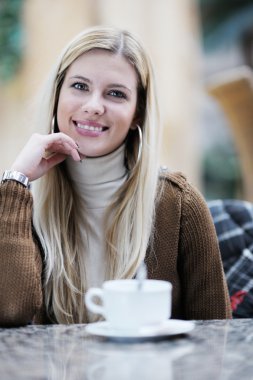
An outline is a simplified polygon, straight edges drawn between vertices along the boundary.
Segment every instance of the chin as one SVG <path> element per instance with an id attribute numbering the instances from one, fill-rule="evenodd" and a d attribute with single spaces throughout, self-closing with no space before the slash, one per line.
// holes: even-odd
<path id="1" fill-rule="evenodd" d="M 80 149 L 79 152 L 83 157 L 88 157 L 93 158 L 105 156 L 109 154 L 115 150 L 116 149 Z"/>
<path id="2" fill-rule="evenodd" d="M 82 152 L 80 150 L 80 154 L 82 157 L 80 158 L 86 158 L 84 157 L 90 158 L 94 158 L 102 156 L 108 154 L 101 151 L 87 151 L 87 150 Z"/>

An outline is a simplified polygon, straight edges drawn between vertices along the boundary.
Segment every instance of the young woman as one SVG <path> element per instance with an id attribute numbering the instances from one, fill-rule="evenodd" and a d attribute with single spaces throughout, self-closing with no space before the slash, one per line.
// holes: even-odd
<path id="1" fill-rule="evenodd" d="M 157 156 L 159 133 L 159 123 L 154 81 L 151 64 L 140 43 L 128 32 L 110 28 L 97 27 L 83 32 L 68 45 L 56 66 L 45 92 L 44 101 L 40 106 L 38 128 L 42 126 L 46 134 L 34 134 L 14 162 L 11 169 L 4 173 L 0 190 L 0 324 L 9 326 L 31 323 L 83 323 L 92 321 L 84 305 L 84 294 L 90 286 L 99 286 L 107 279 L 133 278 L 140 264 L 145 260 L 149 278 L 169 280 L 173 286 L 172 318 L 205 319 L 229 318 L 231 314 L 227 290 L 215 231 L 209 211 L 203 198 L 186 180 L 183 175 L 158 169 Z M 28 184 L 34 181 L 31 191 Z"/>

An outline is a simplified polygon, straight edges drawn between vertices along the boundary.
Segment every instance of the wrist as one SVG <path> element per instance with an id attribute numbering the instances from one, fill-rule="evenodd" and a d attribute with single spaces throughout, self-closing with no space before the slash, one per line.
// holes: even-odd
<path id="1" fill-rule="evenodd" d="M 5 170 L 3 174 L 1 183 L 3 183 L 7 181 L 15 181 L 23 185 L 24 187 L 29 188 L 30 186 L 29 179 L 27 176 L 20 172 L 13 170 Z"/>

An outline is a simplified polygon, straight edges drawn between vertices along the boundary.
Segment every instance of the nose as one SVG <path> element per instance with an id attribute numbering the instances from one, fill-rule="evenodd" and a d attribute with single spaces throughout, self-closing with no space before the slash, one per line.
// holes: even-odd
<path id="1" fill-rule="evenodd" d="M 87 100 L 87 97 L 84 103 L 83 103 L 81 107 L 82 111 L 89 115 L 101 115 L 104 113 L 105 109 L 103 102 L 103 101 L 100 96 L 93 94 L 95 95 L 91 95 Z"/>

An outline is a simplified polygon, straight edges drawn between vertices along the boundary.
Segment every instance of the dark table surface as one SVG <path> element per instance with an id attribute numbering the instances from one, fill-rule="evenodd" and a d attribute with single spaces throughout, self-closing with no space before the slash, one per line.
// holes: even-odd
<path id="1" fill-rule="evenodd" d="M 80 380 L 152 380 L 182 380 L 187 379 L 198 380 L 238 380 L 253 379 L 253 320 L 249 319 L 197 321 L 194 329 L 186 335 L 165 338 L 161 340 L 133 341 L 115 341 L 88 335 L 85 329 L 85 325 L 52 325 L 44 326 L 36 325 L 18 328 L 0 329 L 0 379 L 5 380 L 21 379 Z"/>

